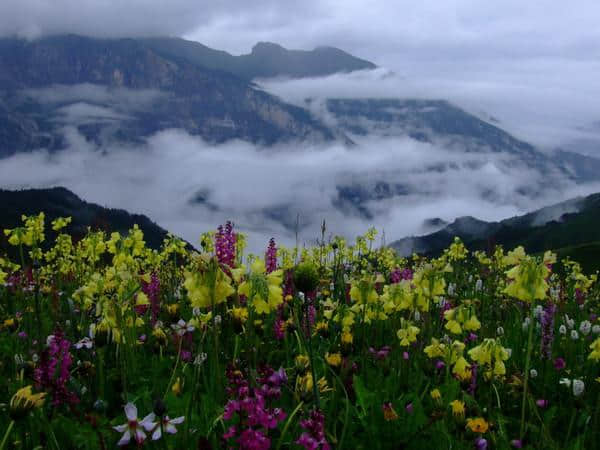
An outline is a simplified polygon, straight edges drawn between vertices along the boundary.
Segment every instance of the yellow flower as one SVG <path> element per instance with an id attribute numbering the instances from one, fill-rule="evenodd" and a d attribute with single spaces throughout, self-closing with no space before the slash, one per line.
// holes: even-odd
<path id="1" fill-rule="evenodd" d="M 32 386 L 29 385 L 18 390 L 11 399 L 10 404 L 10 415 L 13 420 L 19 419 L 23 417 L 32 410 L 43 406 L 46 394 L 45 392 L 34 394 L 32 392 Z"/>
<path id="2" fill-rule="evenodd" d="M 182 390 L 182 383 L 180 377 L 177 377 L 177 378 L 171 389 L 174 395 L 178 396 L 181 394 Z"/>
<path id="3" fill-rule="evenodd" d="M 450 403 L 450 407 L 451 405 L 453 415 L 458 418 L 464 418 L 465 412 L 465 403 L 459 400 L 455 400 L 451 402 Z"/>
<path id="4" fill-rule="evenodd" d="M 334 367 L 336 367 L 340 366 L 342 361 L 341 354 L 339 353 L 331 353 L 333 354 L 326 353 L 325 358 L 326 362 L 330 365 Z"/>
<path id="5" fill-rule="evenodd" d="M 243 307 L 235 307 L 230 311 L 234 320 L 242 324 L 244 324 L 247 320 L 249 315 L 248 310 L 247 308 Z"/>
<path id="6" fill-rule="evenodd" d="M 400 346 L 408 346 L 417 340 L 417 335 L 419 334 L 420 330 L 409 321 L 402 319 L 401 322 L 401 327 L 397 332 L 397 336 L 400 340 Z"/>
<path id="7" fill-rule="evenodd" d="M 544 261 L 540 262 L 532 257 L 528 256 L 521 259 L 518 264 L 506 272 L 506 274 L 510 281 L 508 285 L 504 290 L 505 293 L 520 300 L 527 302 L 531 302 L 537 299 L 545 299 L 548 288 L 548 284 L 546 280 L 550 272 Z"/>
<path id="8" fill-rule="evenodd" d="M 304 355 L 297 355 L 295 359 L 295 363 L 296 367 L 300 370 L 306 370 L 310 365 L 310 360 L 308 356 Z"/>
<path id="9" fill-rule="evenodd" d="M 276 309 L 279 305 L 283 303 L 283 298 L 281 285 L 282 281 L 282 270 L 277 270 L 267 274 L 264 261 L 261 259 L 255 259 L 251 266 L 251 273 L 248 280 L 241 283 L 238 288 L 238 294 L 246 296 L 258 314 L 267 314 Z"/>
<path id="10" fill-rule="evenodd" d="M 394 421 L 398 419 L 398 415 L 396 411 L 395 411 L 391 402 L 385 402 L 382 407 L 384 418 L 384 420 L 389 421 Z"/>
<path id="11" fill-rule="evenodd" d="M 475 433 L 480 433 L 482 434 L 487 432 L 489 425 L 487 421 L 484 418 L 479 417 L 475 418 L 471 418 L 467 419 L 466 428 L 470 430 Z"/>
<path id="12" fill-rule="evenodd" d="M 599 337 L 588 347 L 593 350 L 587 358 L 595 361 L 600 361 L 600 337 Z"/>
<path id="13" fill-rule="evenodd" d="M 469 380 L 471 376 L 471 367 L 468 363 L 465 358 L 461 356 L 456 362 L 453 368 L 453 374 L 457 376 L 461 381 Z"/>
<path id="14" fill-rule="evenodd" d="M 70 223 L 71 223 L 71 217 L 61 218 L 63 217 L 59 218 L 58 218 L 53 221 L 52 222 L 52 229 L 55 231 L 59 231 Z"/>
<path id="15" fill-rule="evenodd" d="M 353 336 L 351 332 L 347 331 L 343 331 L 342 333 L 341 340 L 342 344 L 349 345 L 351 345 L 353 342 Z"/>
<path id="16" fill-rule="evenodd" d="M 439 389 L 435 388 L 430 392 L 430 396 L 433 400 L 437 402 L 440 400 L 441 400 L 441 391 L 440 393 Z"/>
<path id="17" fill-rule="evenodd" d="M 185 277 L 184 286 L 188 292 L 189 299 L 193 307 L 205 308 L 222 303 L 231 295 L 235 292 L 234 288 L 231 286 L 229 277 L 218 266 L 215 261 L 211 262 L 206 270 L 195 272 L 185 271 Z"/>

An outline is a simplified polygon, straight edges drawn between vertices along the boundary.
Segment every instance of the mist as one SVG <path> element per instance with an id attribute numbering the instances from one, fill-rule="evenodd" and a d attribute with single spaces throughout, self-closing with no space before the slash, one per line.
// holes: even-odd
<path id="1" fill-rule="evenodd" d="M 94 144 L 85 140 L 73 125 L 63 129 L 68 146 L 66 150 L 50 153 L 45 150 L 18 154 L 3 160 L 0 166 L 1 187 L 12 189 L 36 187 L 65 186 L 87 201 L 146 215 L 163 227 L 195 244 L 201 232 L 212 230 L 227 220 L 232 220 L 240 231 L 248 233 L 251 251 L 261 252 L 271 235 L 285 245 L 295 244 L 297 230 L 300 244 L 313 242 L 319 236 L 322 220 L 327 222 L 327 236 L 340 235 L 352 239 L 372 225 L 384 232 L 387 242 L 408 235 L 434 231 L 423 222 L 432 217 L 450 221 L 459 216 L 471 215 L 484 220 L 498 220 L 579 195 L 600 191 L 600 184 L 577 185 L 566 179 L 554 179 L 551 188 L 544 181 L 547 175 L 513 163 L 508 155 L 464 154 L 406 138 L 363 137 L 352 148 L 338 143 L 316 146 L 282 145 L 267 149 L 244 142 L 235 141 L 220 145 L 212 145 L 181 130 L 166 130 L 150 137 L 144 145 Z M 376 182 L 401 183 L 406 188 L 404 194 L 364 200 L 361 205 L 370 212 L 367 218 L 347 202 L 339 204 L 339 186 L 368 186 Z M 546 186 L 533 196 L 522 193 L 533 186 Z"/>

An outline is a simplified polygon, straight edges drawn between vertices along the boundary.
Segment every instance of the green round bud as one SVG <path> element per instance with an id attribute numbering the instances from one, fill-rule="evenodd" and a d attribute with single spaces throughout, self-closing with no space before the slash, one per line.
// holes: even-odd
<path id="1" fill-rule="evenodd" d="M 297 290 L 306 294 L 306 293 L 314 291 L 317 287 L 319 283 L 319 275 L 317 269 L 313 263 L 309 262 L 302 262 L 295 267 L 294 274 L 294 283 Z"/>

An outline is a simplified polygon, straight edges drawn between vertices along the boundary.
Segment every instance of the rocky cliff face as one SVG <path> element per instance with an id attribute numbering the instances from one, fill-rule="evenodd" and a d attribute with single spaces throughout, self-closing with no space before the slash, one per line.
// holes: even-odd
<path id="1" fill-rule="evenodd" d="M 77 124 L 78 130 L 89 140 L 109 139 L 132 142 L 166 128 L 181 128 L 210 142 L 220 142 L 230 139 L 241 139 L 264 144 L 296 139 L 323 141 L 333 139 L 333 133 L 303 109 L 287 104 L 264 92 L 255 89 L 251 83 L 230 73 L 207 68 L 186 60 L 159 53 L 142 40 L 126 39 L 103 40 L 74 36 L 60 36 L 30 42 L 14 39 L 0 39 L 0 157 L 41 147 L 56 149 L 64 145 L 60 130 L 64 124 L 65 107 L 80 104 L 103 109 L 110 117 L 86 114 L 86 125 Z M 100 85 L 105 91 L 97 91 Z"/>

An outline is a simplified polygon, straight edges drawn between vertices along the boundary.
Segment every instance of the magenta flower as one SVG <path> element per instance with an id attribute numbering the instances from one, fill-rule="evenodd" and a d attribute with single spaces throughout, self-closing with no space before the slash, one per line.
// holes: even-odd
<path id="1" fill-rule="evenodd" d="M 271 238 L 267 249 L 265 254 L 266 268 L 266 273 L 271 273 L 277 269 L 277 249 L 274 238 Z"/>
<path id="2" fill-rule="evenodd" d="M 218 228 L 215 237 L 215 250 L 217 258 L 220 264 L 225 265 L 230 268 L 234 267 L 236 250 L 235 248 L 237 239 L 233 229 L 233 222 L 227 221 L 224 228 L 221 224 Z"/>
<path id="3" fill-rule="evenodd" d="M 536 405 L 540 408 L 545 408 L 549 405 L 549 401 L 545 399 L 540 399 L 536 400 Z"/>
<path id="4" fill-rule="evenodd" d="M 561 357 L 559 357 L 554 360 L 554 366 L 555 370 L 559 371 L 563 370 L 566 366 L 566 361 Z"/>
<path id="5" fill-rule="evenodd" d="M 145 431 L 149 432 L 155 428 L 157 424 L 153 421 L 155 418 L 155 414 L 151 413 L 146 416 L 139 422 L 137 415 L 138 413 L 137 408 L 133 403 L 129 402 L 124 407 L 125 414 L 127 418 L 128 422 L 122 425 L 114 426 L 114 430 L 123 434 L 117 445 L 122 446 L 129 444 L 133 438 L 137 445 L 143 444 L 147 436 Z"/>

